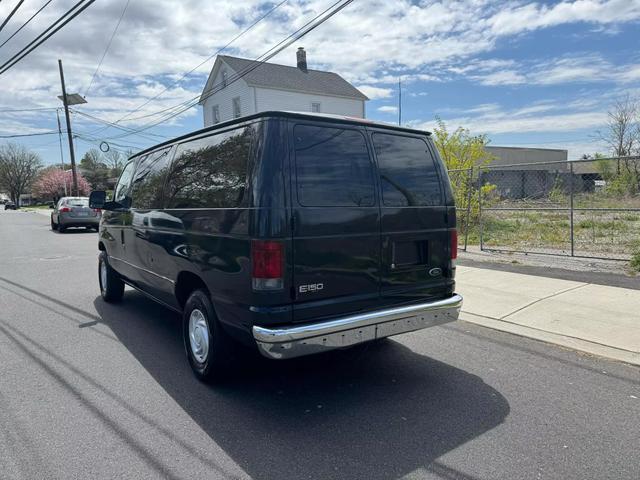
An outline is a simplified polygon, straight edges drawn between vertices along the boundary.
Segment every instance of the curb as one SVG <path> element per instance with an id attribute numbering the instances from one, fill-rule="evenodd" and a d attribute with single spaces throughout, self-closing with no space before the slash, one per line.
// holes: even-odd
<path id="1" fill-rule="evenodd" d="M 611 359 L 633 365 L 640 366 L 640 352 L 632 352 L 574 337 L 567 336 L 517 324 L 510 322 L 462 311 L 458 319 L 471 323 L 520 336 L 526 337 L 594 355 Z"/>

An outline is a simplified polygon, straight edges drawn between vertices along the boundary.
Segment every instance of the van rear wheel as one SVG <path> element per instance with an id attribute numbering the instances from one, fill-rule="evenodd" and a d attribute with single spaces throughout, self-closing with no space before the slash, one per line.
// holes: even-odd
<path id="1" fill-rule="evenodd" d="M 204 290 L 198 289 L 191 293 L 185 304 L 183 315 L 183 336 L 184 344 L 189 363 L 195 376 L 203 382 L 216 383 L 228 377 L 232 367 L 233 341 L 223 329 L 216 315 L 208 294 Z"/>

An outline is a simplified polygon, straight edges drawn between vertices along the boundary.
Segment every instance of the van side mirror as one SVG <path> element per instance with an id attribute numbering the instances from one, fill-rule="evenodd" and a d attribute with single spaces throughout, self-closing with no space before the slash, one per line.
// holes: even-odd
<path id="1" fill-rule="evenodd" d="M 90 193 L 89 200 L 89 204 L 90 208 L 111 211 L 124 211 L 129 209 L 120 203 L 115 201 L 109 201 L 105 198 L 107 197 L 106 191 L 94 191 Z"/>
<path id="2" fill-rule="evenodd" d="M 89 199 L 89 204 L 90 208 L 97 209 L 104 209 L 106 201 L 106 191 L 91 191 Z"/>

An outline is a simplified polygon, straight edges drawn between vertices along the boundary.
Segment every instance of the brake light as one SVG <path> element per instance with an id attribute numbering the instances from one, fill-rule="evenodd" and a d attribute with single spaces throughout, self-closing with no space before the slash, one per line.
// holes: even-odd
<path id="1" fill-rule="evenodd" d="M 451 252 L 450 259 L 452 260 L 456 260 L 457 258 L 458 242 L 458 236 L 457 229 L 456 231 L 455 229 L 451 231 L 451 235 L 450 240 L 451 238 L 450 251 Z"/>
<path id="2" fill-rule="evenodd" d="M 72 210 L 68 207 L 63 207 L 58 211 L 61 213 L 66 213 L 71 211 Z"/>
<path id="3" fill-rule="evenodd" d="M 253 240 L 251 244 L 252 278 L 252 285 L 255 290 L 275 290 L 282 289 L 284 284 L 284 244 L 279 241 L 273 241 Z"/>

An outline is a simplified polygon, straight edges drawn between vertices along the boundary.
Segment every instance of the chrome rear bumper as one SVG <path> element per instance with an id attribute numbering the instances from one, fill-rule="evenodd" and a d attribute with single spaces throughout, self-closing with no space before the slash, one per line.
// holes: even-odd
<path id="1" fill-rule="evenodd" d="M 261 353 L 268 358 L 283 359 L 297 357 L 348 346 L 398 334 L 426 328 L 457 320 L 462 304 L 462 297 L 455 293 L 452 297 L 436 301 L 358 314 L 322 322 L 275 328 L 254 326 L 252 332 Z"/>

